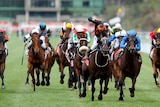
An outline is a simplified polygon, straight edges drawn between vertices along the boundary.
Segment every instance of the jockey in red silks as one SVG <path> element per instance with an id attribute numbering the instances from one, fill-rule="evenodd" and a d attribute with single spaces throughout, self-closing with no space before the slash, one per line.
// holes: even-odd
<path id="1" fill-rule="evenodd" d="M 155 31 L 150 32 L 151 45 L 151 47 L 149 56 L 152 60 L 153 48 L 154 48 L 156 43 L 155 39 L 155 35 L 158 34 L 160 34 L 160 28 L 159 28 Z"/>
<path id="2" fill-rule="evenodd" d="M 4 36 L 5 42 L 4 47 L 5 45 L 5 50 L 7 56 L 8 54 L 8 48 L 6 44 L 7 41 L 9 41 L 9 37 L 8 36 L 4 30 L 0 30 L 0 36 Z"/>

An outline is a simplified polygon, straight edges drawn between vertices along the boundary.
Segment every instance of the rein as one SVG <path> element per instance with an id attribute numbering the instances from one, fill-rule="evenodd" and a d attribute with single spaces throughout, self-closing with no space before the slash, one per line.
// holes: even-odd
<path id="1" fill-rule="evenodd" d="M 95 64 L 96 64 L 96 66 L 98 66 L 98 67 L 104 67 L 108 65 L 108 62 L 110 62 L 108 61 L 108 58 L 105 64 L 103 65 L 98 64 L 98 62 L 97 62 L 97 56 L 98 56 L 98 53 L 99 51 L 96 51 L 96 54 L 95 54 Z M 108 57 L 109 58 L 109 54 L 106 54 L 105 57 Z M 104 56 L 104 55 L 103 56 Z"/>

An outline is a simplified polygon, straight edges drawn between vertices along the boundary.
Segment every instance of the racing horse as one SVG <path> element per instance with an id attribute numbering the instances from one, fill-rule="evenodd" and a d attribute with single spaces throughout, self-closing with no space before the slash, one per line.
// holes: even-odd
<path id="1" fill-rule="evenodd" d="M 119 87 L 119 82 L 118 71 L 116 66 L 118 66 L 119 58 L 121 56 L 120 47 L 119 45 L 116 49 L 115 48 L 111 55 L 111 59 L 113 64 L 112 76 L 113 75 L 115 82 L 115 87 L 118 91 Z M 123 40 L 121 39 L 125 36 L 119 36 L 118 39 L 116 39 L 119 43 Z"/>
<path id="2" fill-rule="evenodd" d="M 32 33 L 31 36 L 32 44 L 29 49 L 28 56 L 28 65 L 27 63 L 28 69 L 28 75 L 26 81 L 27 84 L 28 82 L 28 78 L 29 74 L 30 74 L 32 78 L 33 88 L 35 92 L 35 84 L 39 85 L 39 81 L 37 81 L 37 84 L 35 80 L 34 73 L 35 69 L 36 70 L 37 78 L 39 77 L 39 69 L 43 70 L 42 71 L 42 73 L 44 73 L 45 61 L 45 52 L 43 48 L 41 46 L 40 39 L 40 35 L 37 33 Z M 44 85 L 44 81 L 42 80 L 41 84 Z"/>
<path id="3" fill-rule="evenodd" d="M 88 65 L 89 73 L 89 80 L 91 81 L 92 89 L 91 88 L 92 93 L 92 97 L 91 98 L 93 102 L 94 100 L 95 85 L 95 81 L 96 79 L 100 79 L 99 83 L 100 85 L 100 89 L 99 93 L 98 100 L 102 100 L 103 99 L 103 95 L 102 95 L 103 93 L 106 94 L 108 90 L 108 87 L 109 79 L 112 73 L 112 63 L 108 60 L 110 59 L 109 52 L 108 39 L 107 37 L 101 37 L 99 42 L 98 45 L 97 49 L 92 51 L 90 54 L 89 59 L 89 67 Z M 101 88 L 103 88 L 102 86 L 103 82 L 105 82 L 104 90 Z"/>
<path id="4" fill-rule="evenodd" d="M 50 34 L 46 34 L 45 37 L 45 42 L 48 52 L 47 56 L 46 57 L 45 62 L 44 73 L 42 73 L 42 79 L 46 78 L 46 83 L 47 81 L 46 85 L 49 86 L 50 84 L 50 77 L 51 69 L 55 61 L 55 58 L 57 54 L 54 48 L 50 43 L 49 40 L 49 36 L 48 35 Z M 45 76 L 45 73 L 47 73 L 47 76 Z"/>
<path id="5" fill-rule="evenodd" d="M 158 75 L 158 70 L 160 70 L 160 54 L 159 56 L 160 50 L 160 34 L 156 34 L 155 37 L 155 42 L 156 42 L 155 46 L 152 50 L 151 52 L 151 56 L 150 60 L 151 58 L 152 67 L 154 72 L 153 75 L 155 82 L 155 83 L 159 88 Z"/>
<path id="6" fill-rule="evenodd" d="M 0 76 L 2 80 L 1 88 L 4 89 L 5 88 L 4 79 L 5 63 L 6 59 L 5 45 L 4 47 L 5 43 L 5 41 L 2 31 L 0 34 Z"/>
<path id="7" fill-rule="evenodd" d="M 68 41 L 70 32 L 71 31 L 67 29 L 65 33 L 64 31 L 64 35 L 62 43 L 58 44 L 56 51 L 57 50 L 56 62 L 58 63 L 59 67 L 59 72 L 61 73 L 60 76 L 60 83 L 63 84 L 64 84 L 64 80 L 65 74 L 64 73 L 64 69 L 66 66 L 70 66 L 70 62 L 67 60 L 66 56 L 66 52 L 68 45 Z M 70 67 L 69 69 L 69 73 L 68 86 L 69 88 L 72 87 L 72 78 L 71 80 L 72 77 L 70 71 Z"/>
<path id="8" fill-rule="evenodd" d="M 74 60 L 74 70 L 76 71 L 74 71 L 76 75 L 76 77 L 78 81 L 79 95 L 79 97 L 85 97 L 86 95 L 85 91 L 86 93 L 86 86 L 83 86 L 85 85 L 86 85 L 86 83 L 87 79 L 86 78 L 84 82 L 84 75 L 83 77 L 84 73 L 82 76 L 82 65 L 83 63 L 87 63 L 88 61 L 88 59 L 86 59 L 86 54 L 89 49 L 87 45 L 88 45 L 88 42 L 86 37 L 84 36 L 83 38 L 82 36 L 79 40 L 79 45 L 80 45 L 77 49 Z M 81 93 L 81 88 L 83 87 L 83 93 Z M 82 83 L 83 85 L 82 87 Z"/>
<path id="9" fill-rule="evenodd" d="M 123 52 L 123 53 L 119 59 L 120 61 L 119 60 L 117 68 L 118 72 L 119 80 L 119 85 L 120 95 L 119 100 L 121 101 L 125 100 L 122 98 L 124 97 L 123 86 L 125 78 L 127 77 L 131 78 L 132 82 L 132 84 L 131 88 L 129 88 L 131 98 L 132 97 L 134 97 L 134 93 L 135 89 L 136 80 L 139 74 L 141 68 L 142 60 L 140 61 L 138 61 L 137 52 L 135 49 L 136 49 L 136 46 L 137 40 L 135 36 L 131 36 L 129 35 L 128 37 L 126 46 Z"/>

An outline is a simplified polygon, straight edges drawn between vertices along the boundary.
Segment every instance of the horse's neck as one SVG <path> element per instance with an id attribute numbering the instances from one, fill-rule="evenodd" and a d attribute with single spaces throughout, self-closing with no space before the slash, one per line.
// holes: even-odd
<path id="1" fill-rule="evenodd" d="M 125 50 L 123 56 L 123 58 L 122 59 L 128 62 L 133 62 L 133 61 L 135 58 L 135 53 L 130 53 L 129 50 Z"/>
<path id="2" fill-rule="evenodd" d="M 160 48 L 155 48 L 155 52 L 157 56 L 160 56 Z"/>

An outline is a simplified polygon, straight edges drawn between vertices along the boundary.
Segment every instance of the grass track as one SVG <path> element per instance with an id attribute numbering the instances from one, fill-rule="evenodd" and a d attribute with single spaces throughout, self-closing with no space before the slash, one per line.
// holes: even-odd
<path id="1" fill-rule="evenodd" d="M 67 86 L 67 81 L 68 69 L 66 68 L 64 72 L 65 72 L 66 76 L 65 78 L 65 82 L 62 86 L 59 82 L 59 78 L 60 74 L 58 70 L 58 67 L 56 62 L 52 69 L 51 76 L 51 85 L 48 87 L 44 86 L 36 87 L 36 92 L 34 92 L 32 86 L 30 85 L 25 85 L 26 74 L 27 66 L 27 61 L 25 56 L 23 65 L 21 65 L 22 54 L 23 50 L 23 42 L 22 38 L 17 38 L 16 36 L 12 36 L 7 44 L 9 49 L 9 56 L 7 57 L 5 75 L 5 82 L 6 88 L 4 89 L 0 89 L 0 107 L 72 107 L 126 107 L 156 107 L 160 105 L 159 98 L 160 100 L 160 89 L 157 88 L 154 83 L 153 76 L 153 71 L 151 65 L 151 63 L 148 57 L 148 54 L 142 54 L 143 56 L 143 62 L 140 74 L 137 80 L 136 86 L 135 97 L 131 99 L 128 88 L 131 86 L 131 80 L 127 78 L 126 81 L 126 87 L 127 87 L 124 91 L 125 97 L 123 102 L 118 101 L 119 95 L 119 91 L 115 90 L 114 87 L 114 82 L 110 82 L 109 85 L 109 89 L 108 94 L 103 96 L 103 100 L 102 101 L 98 101 L 99 87 L 98 80 L 96 83 L 95 101 L 93 103 L 91 100 L 91 92 L 87 90 L 87 97 L 82 99 L 81 100 L 78 96 L 78 90 L 71 91 Z M 55 48 L 59 40 L 58 38 L 51 38 L 51 42 Z"/>

